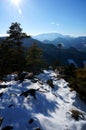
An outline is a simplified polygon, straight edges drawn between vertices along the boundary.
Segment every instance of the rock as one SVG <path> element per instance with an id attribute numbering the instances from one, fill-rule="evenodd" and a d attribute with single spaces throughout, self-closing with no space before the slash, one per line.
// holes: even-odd
<path id="1" fill-rule="evenodd" d="M 41 81 L 37 81 L 42 85 L 45 84 Z"/>
<path id="2" fill-rule="evenodd" d="M 18 79 L 20 80 L 20 84 L 21 83 L 24 81 L 25 77 L 28 73 L 29 72 L 23 72 L 18 75 Z"/>
<path id="3" fill-rule="evenodd" d="M 9 108 L 15 106 L 12 104 L 8 106 Z"/>
<path id="4" fill-rule="evenodd" d="M 29 121 L 29 124 L 32 124 L 34 120 L 34 119 L 31 118 Z"/>
<path id="5" fill-rule="evenodd" d="M 0 97 L 2 97 L 3 93 L 4 92 L 0 93 Z"/>
<path id="6" fill-rule="evenodd" d="M 33 73 L 23 72 L 18 75 L 18 78 L 20 81 L 21 84 L 24 80 L 25 79 L 33 79 L 34 78 L 34 74 Z"/>
<path id="7" fill-rule="evenodd" d="M 25 79 L 33 79 L 34 78 L 34 74 L 32 73 L 28 73 L 25 77 Z"/>
<path id="8" fill-rule="evenodd" d="M 54 88 L 53 81 L 52 79 L 49 79 L 47 82 L 48 85 L 52 88 Z"/>
<path id="9" fill-rule="evenodd" d="M 75 119 L 77 121 L 79 121 L 79 119 L 85 120 L 84 114 L 80 111 L 76 110 L 71 110 L 71 117 Z"/>
<path id="10" fill-rule="evenodd" d="M 11 126 L 7 126 L 3 128 L 1 129 L 3 130 L 12 130 L 14 128 Z"/>
<path id="11" fill-rule="evenodd" d="M 39 127 L 34 130 L 43 130 L 41 129 Z"/>
<path id="12" fill-rule="evenodd" d="M 7 88 L 8 86 L 9 85 L 4 85 L 0 84 L 0 88 Z"/>
<path id="13" fill-rule="evenodd" d="M 34 97 L 35 100 L 36 98 L 35 92 L 38 90 L 34 89 L 30 89 L 24 92 L 22 92 L 20 96 L 22 96 L 22 95 L 26 97 L 30 94 L 30 95 Z"/>
<path id="14" fill-rule="evenodd" d="M 31 80 L 34 84 L 35 83 L 39 80 L 37 79 L 35 79 L 35 78 Z"/>

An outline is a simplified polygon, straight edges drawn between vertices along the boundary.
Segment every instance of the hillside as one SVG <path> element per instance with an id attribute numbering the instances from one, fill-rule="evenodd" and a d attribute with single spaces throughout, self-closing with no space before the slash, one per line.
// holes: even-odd
<path id="1" fill-rule="evenodd" d="M 86 52 L 86 36 L 72 37 L 68 35 L 64 35 L 57 33 L 47 33 L 43 34 L 40 34 L 36 36 L 34 36 L 34 38 L 45 43 L 46 44 L 54 44 L 56 47 L 60 42 L 62 44 L 64 48 L 68 48 L 73 47 L 80 51 L 85 52 Z"/>
<path id="2" fill-rule="evenodd" d="M 59 33 L 43 33 L 45 34 L 40 34 L 35 36 L 31 36 L 34 38 L 40 41 L 48 40 L 51 41 L 55 40 L 55 39 L 60 37 L 63 38 L 70 37 L 68 35 L 64 35 Z"/>
<path id="3" fill-rule="evenodd" d="M 86 104 L 82 101 L 80 99 L 75 91 L 71 91 L 69 87 L 68 88 L 68 83 L 63 79 L 58 79 L 58 74 L 51 70 L 46 71 L 45 69 L 42 74 L 41 73 L 31 80 L 32 79 L 25 79 L 21 84 L 20 81 L 14 81 L 13 79 L 10 81 L 0 83 L 0 125 L 1 129 L 0 130 L 12 130 L 10 129 L 17 130 L 85 130 L 86 126 Z M 53 83 L 53 89 L 49 84 L 49 79 L 52 79 Z M 30 92 L 33 91 L 34 89 L 34 93 L 31 94 Z"/>
<path id="4" fill-rule="evenodd" d="M 51 64 L 59 59 L 58 58 L 59 53 L 58 55 L 59 49 L 53 44 L 44 44 L 44 43 L 32 38 L 25 38 L 22 40 L 23 42 L 24 47 L 28 48 L 29 47 L 35 42 L 38 44 L 39 48 L 41 48 L 43 51 L 43 56 L 47 63 Z M 80 51 L 73 47 L 66 48 L 62 47 L 60 56 L 61 60 L 60 58 L 61 62 L 61 64 L 64 65 L 68 65 L 68 61 L 69 59 L 73 59 L 74 61 L 75 63 L 76 61 L 77 66 L 82 67 L 83 67 L 84 63 L 83 65 L 84 61 L 86 61 L 86 53 Z"/>
<path id="5" fill-rule="evenodd" d="M 35 42 L 38 44 L 39 48 L 41 48 L 43 51 L 43 56 L 46 61 L 50 64 L 51 64 L 56 61 L 58 60 L 59 50 L 55 45 L 51 44 L 44 44 L 44 43 L 32 38 L 27 38 L 29 39 L 26 38 L 24 39 L 23 40 L 23 44 L 26 48 L 30 46 Z M 84 61 L 86 61 L 86 53 L 80 51 L 73 47 L 67 48 L 62 47 L 60 53 L 60 60 L 62 65 L 68 65 L 68 60 L 71 59 L 72 59 L 76 62 L 77 66 L 82 67 L 83 67 L 84 63 L 83 65 Z"/>
<path id="6" fill-rule="evenodd" d="M 33 38 L 23 38 L 22 40 L 24 48 L 28 49 L 31 45 L 32 47 L 32 45 L 35 41 L 37 43 L 39 48 L 41 48 L 43 52 L 43 56 L 46 61 L 48 64 L 52 64 L 53 62 L 58 61 L 59 49 L 53 44 L 47 44 L 49 43 L 44 44 L 44 43 L 37 40 Z M 84 62 L 86 61 L 86 53 L 79 50 L 74 47 L 64 48 L 66 47 L 62 46 L 60 54 L 60 60 L 62 65 L 68 65 L 68 60 L 70 59 L 74 60 L 75 63 L 76 61 L 77 66 L 82 67 L 84 66 Z M 2 42 L 2 39 L 1 40 Z M 78 48 L 78 45 L 77 46 Z M 85 48 L 84 49 L 85 51 Z"/>

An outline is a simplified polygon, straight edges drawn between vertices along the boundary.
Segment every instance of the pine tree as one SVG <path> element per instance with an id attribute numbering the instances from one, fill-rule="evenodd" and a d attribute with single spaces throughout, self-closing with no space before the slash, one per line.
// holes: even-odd
<path id="1" fill-rule="evenodd" d="M 12 23 L 11 26 L 10 26 L 8 31 L 6 32 L 9 34 L 8 41 L 11 41 L 13 46 L 14 51 L 14 55 L 13 53 L 15 60 L 14 65 L 15 63 L 15 69 L 18 71 L 22 71 L 24 69 L 25 63 L 24 49 L 22 45 L 22 40 L 21 39 L 27 36 L 26 33 L 23 33 L 22 30 L 21 26 L 20 28 L 20 23 L 14 22 L 16 23 Z"/>
<path id="2" fill-rule="evenodd" d="M 33 44 L 28 50 L 26 59 L 27 61 L 27 65 L 29 69 L 29 71 L 31 71 L 36 72 L 40 70 L 43 66 L 44 61 L 42 55 L 42 51 L 37 45 L 37 43 L 33 43 Z"/>
<path id="3" fill-rule="evenodd" d="M 60 67 L 61 65 L 61 52 L 62 44 L 60 43 L 57 45 L 58 49 L 58 63 Z"/>
<path id="4" fill-rule="evenodd" d="M 9 28 L 9 32 L 8 30 L 9 35 L 3 42 L 0 46 L 0 74 L 2 75 L 1 77 L 5 74 L 11 73 L 15 71 L 19 71 L 19 72 L 23 70 L 25 66 L 25 59 L 24 50 L 21 40 L 22 36 L 26 35 L 23 33 L 22 32 L 22 28 L 21 30 L 20 24 L 16 23 L 12 23 L 12 24 Z"/>
<path id="5" fill-rule="evenodd" d="M 9 38 L 12 39 L 19 41 L 22 37 L 27 36 L 25 32 L 24 34 L 22 31 L 22 27 L 21 29 L 20 25 L 21 27 L 20 23 L 15 22 L 14 24 L 13 22 L 9 28 L 10 29 L 6 32 L 9 34 Z"/>

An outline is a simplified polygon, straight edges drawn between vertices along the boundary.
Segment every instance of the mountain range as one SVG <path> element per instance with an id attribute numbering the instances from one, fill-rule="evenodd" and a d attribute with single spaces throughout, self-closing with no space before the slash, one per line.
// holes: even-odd
<path id="1" fill-rule="evenodd" d="M 63 48 L 68 48 L 73 47 L 80 51 L 85 52 L 86 52 L 86 36 L 74 37 L 72 37 L 68 35 L 64 35 L 57 33 L 48 33 L 44 34 L 40 34 L 32 37 L 46 44 L 54 44 L 56 47 L 60 42 L 62 44 Z"/>
<path id="2" fill-rule="evenodd" d="M 28 48 L 29 47 L 35 42 L 37 43 L 39 48 L 41 48 L 43 52 L 43 56 L 46 61 L 50 64 L 56 62 L 54 61 L 58 61 L 59 53 L 59 48 L 53 44 L 45 43 L 35 39 L 31 38 L 25 38 L 22 40 L 23 42 L 24 47 Z M 60 50 L 60 61 L 62 65 L 67 65 L 69 60 L 72 59 L 72 61 L 73 61 L 78 65 L 76 66 L 83 67 L 84 63 L 86 60 L 86 53 L 77 49 L 74 47 L 71 46 L 66 48 L 62 47 Z"/>
<path id="3" fill-rule="evenodd" d="M 68 36 L 69 35 L 64 35 L 56 33 L 51 33 L 49 34 L 43 34 L 35 36 L 36 37 L 32 36 L 31 38 L 24 38 L 22 39 L 23 45 L 26 49 L 29 47 L 35 42 L 38 44 L 39 48 L 41 48 L 43 52 L 43 56 L 44 58 L 47 62 L 47 63 L 51 64 L 55 62 L 56 61 L 58 61 L 59 53 L 59 48 L 57 47 L 60 42 L 62 45 L 61 49 L 60 50 L 60 61 L 62 65 L 68 65 L 69 61 L 73 61 L 73 64 L 75 61 L 75 65 L 77 65 L 79 67 L 83 67 L 86 60 L 86 37 L 76 37 L 76 38 Z M 0 38 L 0 42 L 2 42 L 3 38 L 6 38 L 4 37 L 2 38 Z"/>

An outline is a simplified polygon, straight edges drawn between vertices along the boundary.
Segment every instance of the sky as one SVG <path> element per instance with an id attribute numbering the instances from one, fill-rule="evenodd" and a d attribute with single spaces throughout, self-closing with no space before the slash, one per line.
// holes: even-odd
<path id="1" fill-rule="evenodd" d="M 23 28 L 23 32 L 25 32 L 30 35 L 36 35 L 42 33 L 48 33 L 55 32 L 68 35 L 75 36 L 86 36 L 86 0 L 0 0 L 0 35 L 5 35 L 10 26 L 12 22 L 17 22 L 21 24 L 21 28 Z"/>

